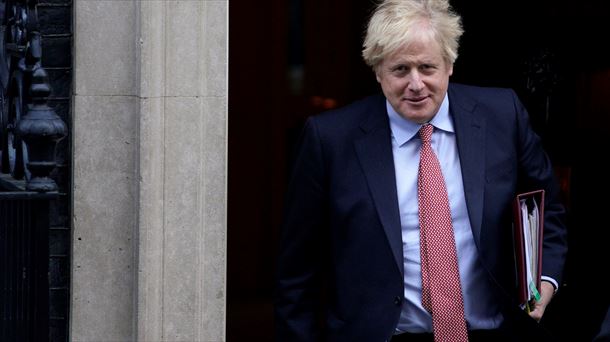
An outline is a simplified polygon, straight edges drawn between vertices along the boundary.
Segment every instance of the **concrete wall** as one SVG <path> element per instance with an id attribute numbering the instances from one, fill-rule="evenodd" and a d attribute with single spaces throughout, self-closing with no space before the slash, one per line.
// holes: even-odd
<path id="1" fill-rule="evenodd" d="M 73 197 L 73 244 L 71 314 L 71 341 L 221 341 L 225 339 L 225 318 L 227 107 L 227 41 L 228 1 L 164 0 L 138 1 L 75 0 L 74 4 Z"/>

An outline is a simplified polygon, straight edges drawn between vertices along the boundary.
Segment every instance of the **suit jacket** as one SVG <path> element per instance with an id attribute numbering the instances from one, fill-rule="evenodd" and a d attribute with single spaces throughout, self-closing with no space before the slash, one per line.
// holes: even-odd
<path id="1" fill-rule="evenodd" d="M 606 312 L 605 316 L 601 324 L 600 329 L 597 333 L 597 334 L 594 338 L 593 342 L 606 342 L 610 341 L 610 308 L 608 308 Z"/>
<path id="2" fill-rule="evenodd" d="M 385 97 L 377 94 L 343 108 L 312 117 L 306 123 L 298 149 L 286 198 L 286 207 L 279 252 L 277 291 L 275 305 L 277 336 L 279 341 L 385 341 L 394 333 L 400 314 L 404 287 L 401 230 L 391 143 L 391 136 Z M 566 235 L 562 217 L 564 211 L 559 201 L 551 164 L 529 122 L 526 111 L 512 90 L 473 87 L 450 83 L 448 91 L 462 171 L 466 202 L 475 241 L 483 265 L 496 287 L 499 302 L 511 303 L 516 297 L 516 281 L 511 222 L 511 202 L 518 192 L 542 188 L 546 190 L 543 262 L 542 274 L 561 280 L 566 251 Z"/>

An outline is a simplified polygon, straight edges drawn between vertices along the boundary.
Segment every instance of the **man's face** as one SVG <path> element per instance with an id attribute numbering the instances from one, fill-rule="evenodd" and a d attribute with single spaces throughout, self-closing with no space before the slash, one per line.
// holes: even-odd
<path id="1" fill-rule="evenodd" d="M 437 112 L 446 94 L 450 77 L 453 71 L 453 65 L 445 61 L 442 56 L 440 46 L 436 41 L 428 39 L 421 39 L 401 48 L 384 59 L 376 68 L 376 77 L 382 88 L 384 94 L 394 109 L 404 118 L 419 123 L 429 122 Z"/>

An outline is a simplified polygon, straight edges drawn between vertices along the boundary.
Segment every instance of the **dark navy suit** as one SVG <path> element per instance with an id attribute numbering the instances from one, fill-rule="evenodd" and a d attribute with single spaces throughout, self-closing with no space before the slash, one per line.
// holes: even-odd
<path id="1" fill-rule="evenodd" d="M 610 307 L 607 311 L 605 316 L 601 324 L 600 330 L 597 334 L 594 339 L 594 342 L 606 342 L 610 341 Z"/>
<path id="2" fill-rule="evenodd" d="M 403 293 L 403 261 L 401 232 L 390 131 L 385 98 L 378 94 L 337 110 L 312 117 L 306 123 L 297 153 L 286 200 L 286 208 L 279 253 L 276 311 L 277 336 L 279 341 L 385 341 L 394 333 L 400 315 Z M 499 303 L 513 305 L 516 294 L 516 280 L 511 227 L 511 202 L 518 192 L 542 188 L 546 190 L 543 266 L 542 274 L 561 281 L 566 249 L 565 228 L 563 222 L 563 208 L 559 202 L 551 165 L 528 121 L 528 114 L 512 90 L 473 87 L 449 84 L 450 114 L 453 120 L 460 159 L 467 207 L 474 238 L 482 262 L 494 284 Z"/>

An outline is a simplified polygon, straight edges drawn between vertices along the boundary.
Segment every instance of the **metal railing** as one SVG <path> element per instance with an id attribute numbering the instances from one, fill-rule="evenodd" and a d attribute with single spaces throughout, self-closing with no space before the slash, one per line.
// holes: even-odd
<path id="1" fill-rule="evenodd" d="M 50 175 L 55 166 L 55 149 L 58 140 L 67 134 L 66 125 L 48 105 L 47 100 L 51 90 L 47 74 L 41 64 L 41 37 L 38 24 L 36 0 L 0 0 L 0 210 L 0 341 L 44 341 L 49 339 L 49 281 L 48 277 L 49 249 L 48 239 L 49 221 L 49 202 L 58 196 L 57 185 Z"/>
<path id="2" fill-rule="evenodd" d="M 49 227 L 48 216 L 49 201 L 54 198 L 52 194 L 25 192 L 0 192 L 0 318 L 0 341 L 47 341 L 49 333 L 49 289 L 48 270 L 49 254 L 48 231 Z"/>

